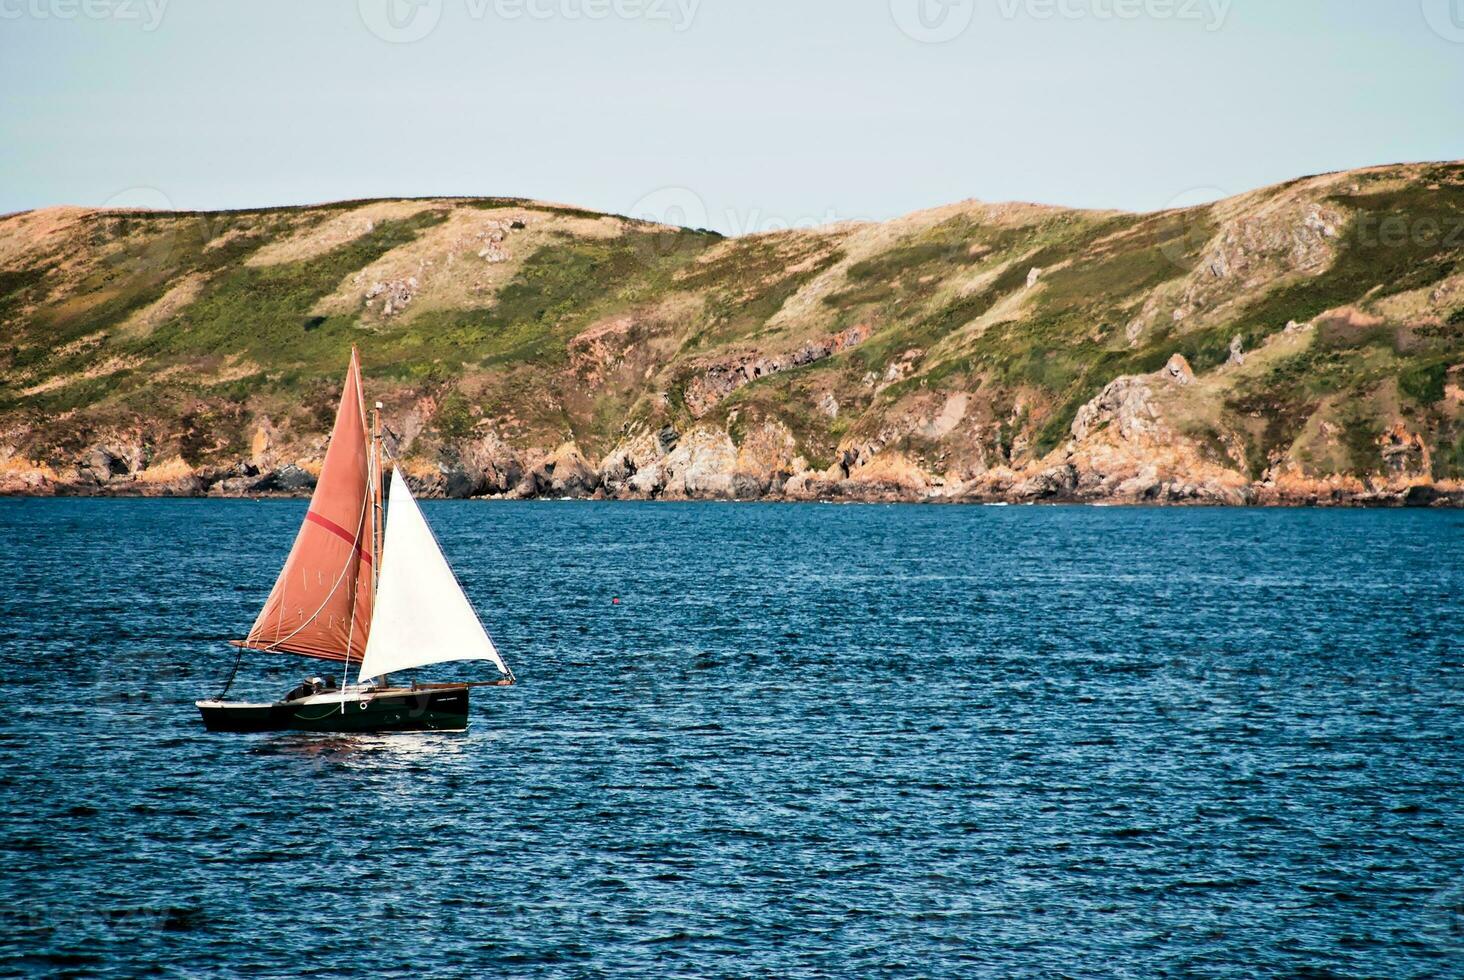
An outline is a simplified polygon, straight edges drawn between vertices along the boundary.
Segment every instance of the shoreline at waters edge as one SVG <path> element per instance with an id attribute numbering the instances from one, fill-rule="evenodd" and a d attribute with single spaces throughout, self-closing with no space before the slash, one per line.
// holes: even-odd
<path id="1" fill-rule="evenodd" d="M 933 506 L 1065 506 L 1102 508 L 1299 510 L 1304 509 L 1431 509 L 1464 510 L 1464 491 L 1425 484 L 1409 488 L 1359 492 L 1331 489 L 1305 494 L 1257 485 L 1243 488 L 1233 499 L 1219 499 L 1192 487 L 1168 487 L 1149 496 L 1068 494 L 1021 496 L 1009 494 L 918 494 L 874 491 L 842 490 L 799 496 L 778 493 L 753 496 L 706 494 L 683 495 L 594 494 L 494 494 L 473 496 L 423 495 L 423 499 L 475 502 L 609 502 L 632 503 L 817 504 Z M 0 491 L 0 500 L 86 499 L 227 500 L 310 500 L 311 490 L 226 493 L 151 487 L 88 488 L 62 485 L 47 488 L 47 493 Z"/>

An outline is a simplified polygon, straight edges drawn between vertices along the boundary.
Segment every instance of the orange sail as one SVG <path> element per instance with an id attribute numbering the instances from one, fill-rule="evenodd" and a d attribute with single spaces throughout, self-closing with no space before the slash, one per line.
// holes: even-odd
<path id="1" fill-rule="evenodd" d="M 371 470 L 359 362 L 354 349 L 330 443 L 309 509 L 287 561 L 264 608 L 242 646 L 252 649 L 287 652 L 325 660 L 361 663 L 371 623 L 373 599 L 374 522 L 372 518 Z"/>

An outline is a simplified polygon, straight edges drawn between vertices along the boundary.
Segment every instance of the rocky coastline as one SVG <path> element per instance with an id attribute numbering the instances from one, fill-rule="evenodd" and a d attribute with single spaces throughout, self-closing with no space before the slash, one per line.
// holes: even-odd
<path id="1" fill-rule="evenodd" d="M 582 500 L 687 502 L 1008 505 L 1036 504 L 1146 507 L 1377 508 L 1464 508 L 1464 487 L 1454 483 L 1380 484 L 1349 480 L 1291 480 L 1237 484 L 1134 478 L 1114 486 L 1112 479 L 1071 467 L 1059 467 L 1031 475 L 1008 471 L 962 485 L 913 487 L 879 480 L 841 478 L 826 473 L 792 476 L 781 486 L 735 476 L 730 487 L 637 488 L 609 483 L 592 470 L 587 478 L 555 479 L 549 470 L 538 467 L 508 490 L 475 487 L 476 478 L 454 468 L 408 477 L 415 493 L 427 499 L 490 500 Z M 294 465 L 263 473 L 244 460 L 235 467 L 202 469 L 166 478 L 124 475 L 101 483 L 44 467 L 8 469 L 0 485 L 0 498 L 37 497 L 262 499 L 309 499 L 315 479 L 305 467 Z"/>
<path id="2" fill-rule="evenodd" d="M 400 464 L 416 494 L 431 499 L 686 501 L 995 504 L 1081 504 L 1115 506 L 1464 508 L 1464 482 L 1428 480 L 1431 459 L 1425 442 L 1399 425 L 1376 439 L 1378 472 L 1371 477 L 1307 475 L 1285 457 L 1257 480 L 1244 475 L 1237 460 L 1220 460 L 1178 432 L 1164 413 L 1165 399 L 1198 383 L 1187 361 L 1178 355 L 1153 375 L 1119 377 L 1077 412 L 1067 444 L 1045 457 L 1018 461 L 996 450 L 990 464 L 983 457 L 935 473 L 907 453 L 876 441 L 844 445 L 833 464 L 815 469 L 798 451 L 797 441 L 783 423 L 771 419 L 733 432 L 713 423 L 695 423 L 684 433 L 672 426 L 631 434 L 596 461 L 572 442 L 550 449 L 513 447 L 493 432 L 450 445 L 403 435 L 419 431 L 412 419 L 388 419 L 386 449 Z M 178 455 L 157 459 L 146 442 L 114 440 L 93 445 L 71 465 L 57 468 L 0 452 L 0 496 L 183 497 L 246 498 L 310 496 L 326 446 L 319 436 L 306 446 L 277 445 L 269 428 L 257 429 L 249 457 L 224 465 L 191 466 Z M 923 426 L 941 429 L 963 422 L 964 400 L 955 398 Z"/>

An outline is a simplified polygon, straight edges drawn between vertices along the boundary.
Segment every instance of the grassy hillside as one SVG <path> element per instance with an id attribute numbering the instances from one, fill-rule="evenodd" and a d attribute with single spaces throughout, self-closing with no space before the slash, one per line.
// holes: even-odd
<path id="1" fill-rule="evenodd" d="M 466 470 L 471 491 L 760 494 L 848 492 L 1019 494 L 1023 480 L 1067 465 L 1104 494 L 1152 468 L 1154 484 L 1326 484 L 1360 489 L 1464 480 L 1464 164 L 1387 167 L 1305 179 L 1203 207 L 1144 215 L 966 203 L 894 220 L 734 239 L 528 201 L 497 199 L 403 200 L 216 213 L 162 213 L 53 209 L 0 218 L 0 460 L 30 488 L 109 491 L 148 484 L 190 490 L 318 459 L 350 345 L 360 346 L 371 393 L 385 402 L 399 453 L 425 483 Z M 1178 353 L 1195 375 L 1175 381 L 1162 371 Z M 1114 381 L 1149 378 L 1124 404 Z M 622 481 L 655 465 L 661 472 L 638 489 Z M 567 467 L 591 475 L 559 488 Z"/>

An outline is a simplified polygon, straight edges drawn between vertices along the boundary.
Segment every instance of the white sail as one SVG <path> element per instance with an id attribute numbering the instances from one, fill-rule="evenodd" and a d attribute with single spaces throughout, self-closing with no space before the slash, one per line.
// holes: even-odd
<path id="1" fill-rule="evenodd" d="M 375 609 L 360 674 L 361 680 L 440 663 L 473 660 L 491 661 L 505 676 L 510 673 L 457 581 L 399 471 L 393 473 Z"/>

